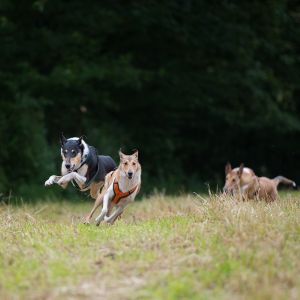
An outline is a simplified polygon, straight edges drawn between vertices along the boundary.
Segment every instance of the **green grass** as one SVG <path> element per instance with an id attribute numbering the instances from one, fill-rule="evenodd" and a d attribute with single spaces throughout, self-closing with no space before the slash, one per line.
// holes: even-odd
<path id="1" fill-rule="evenodd" d="M 36 204 L 16 206 L 4 205 L 0 206 L 0 299 L 164 299 L 300 299 L 300 193 L 283 193 L 277 202 L 269 204 L 262 202 L 238 202 L 233 199 L 215 196 L 205 197 L 190 195 L 175 198 L 156 195 L 131 205 L 121 219 L 111 226 L 105 224 L 99 227 L 82 225 L 82 219 L 91 207 L 91 201 L 76 203 L 43 201 Z"/>

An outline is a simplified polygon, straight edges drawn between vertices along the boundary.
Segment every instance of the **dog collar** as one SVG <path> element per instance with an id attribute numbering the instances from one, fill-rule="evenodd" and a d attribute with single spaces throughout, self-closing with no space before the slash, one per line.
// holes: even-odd
<path id="1" fill-rule="evenodd" d="M 87 161 L 90 155 L 90 151 L 88 151 L 88 153 L 83 155 L 81 159 L 81 161 L 79 167 L 77 167 L 77 168 L 73 170 L 75 172 L 79 170 Z"/>

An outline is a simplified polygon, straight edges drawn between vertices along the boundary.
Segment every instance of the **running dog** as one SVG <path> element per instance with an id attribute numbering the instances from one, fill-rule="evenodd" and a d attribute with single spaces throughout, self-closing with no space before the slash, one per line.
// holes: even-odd
<path id="1" fill-rule="evenodd" d="M 126 155 L 119 151 L 120 163 L 117 169 L 106 175 L 105 179 L 105 183 L 101 193 L 96 200 L 94 207 L 88 217 L 87 221 L 89 221 L 97 208 L 103 203 L 103 207 L 101 213 L 96 219 L 96 224 L 99 225 L 102 220 L 108 223 L 113 224 L 118 217 L 122 214 L 124 209 L 129 203 L 133 202 L 140 189 L 141 183 L 141 166 L 138 160 L 138 150 L 131 155 Z"/>
<path id="2" fill-rule="evenodd" d="M 113 159 L 109 156 L 97 155 L 97 151 L 93 146 L 89 146 L 83 139 L 83 137 L 65 138 L 62 133 L 60 137 L 62 162 L 61 171 L 62 176 L 53 175 L 45 182 L 45 186 L 49 186 L 55 183 L 66 189 L 69 182 L 77 184 L 80 191 L 89 191 L 92 198 L 96 199 L 99 193 L 104 184 L 104 180 L 106 175 L 117 167 Z"/>
<path id="3" fill-rule="evenodd" d="M 273 201 L 277 199 L 278 193 L 277 188 L 280 183 L 290 185 L 296 189 L 296 183 L 293 181 L 282 176 L 278 176 L 273 179 L 270 179 L 266 177 L 258 177 L 252 169 L 244 167 L 242 163 L 239 168 L 232 169 L 231 164 L 227 163 L 225 167 L 226 182 L 223 191 L 226 193 L 230 193 L 234 195 L 239 194 L 245 199 L 252 199 L 256 198 L 263 199 L 268 202 Z"/>

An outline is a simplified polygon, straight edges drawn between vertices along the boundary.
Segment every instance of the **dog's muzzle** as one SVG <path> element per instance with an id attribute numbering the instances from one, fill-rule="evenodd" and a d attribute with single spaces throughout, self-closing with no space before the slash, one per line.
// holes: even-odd
<path id="1" fill-rule="evenodd" d="M 231 190 L 226 187 L 223 188 L 223 193 L 226 194 L 232 194 L 232 190 Z"/>
<path id="2" fill-rule="evenodd" d="M 69 173 L 73 172 L 75 168 L 75 165 L 71 166 L 71 164 L 65 164 L 65 166 L 68 172 Z"/>

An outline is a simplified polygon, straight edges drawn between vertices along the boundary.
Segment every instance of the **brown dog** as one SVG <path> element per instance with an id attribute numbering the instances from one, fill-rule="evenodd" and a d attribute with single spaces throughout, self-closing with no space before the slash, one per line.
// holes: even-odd
<path id="1" fill-rule="evenodd" d="M 223 191 L 226 193 L 230 193 L 234 195 L 239 194 L 245 199 L 252 199 L 256 198 L 263 199 L 266 201 L 273 201 L 277 199 L 278 193 L 277 188 L 280 183 L 296 187 L 296 183 L 293 181 L 282 176 L 278 176 L 273 179 L 270 179 L 266 177 L 260 177 L 256 176 L 253 170 L 245 167 L 242 163 L 239 168 L 232 169 L 231 164 L 227 163 L 225 167 L 226 182 Z"/>
<path id="2" fill-rule="evenodd" d="M 86 223 L 89 223 L 96 209 L 103 203 L 103 207 L 101 213 L 96 219 L 96 223 L 98 226 L 102 220 L 106 221 L 108 223 L 113 224 L 118 217 L 122 214 L 124 209 L 129 203 L 133 202 L 140 189 L 141 183 L 141 166 L 138 159 L 138 151 L 136 151 L 131 155 L 126 155 L 119 151 L 120 163 L 117 169 L 107 174 L 105 178 L 105 183 L 101 192 L 98 196 L 91 212 L 86 218 Z M 112 213 L 113 207 L 115 209 Z"/>

